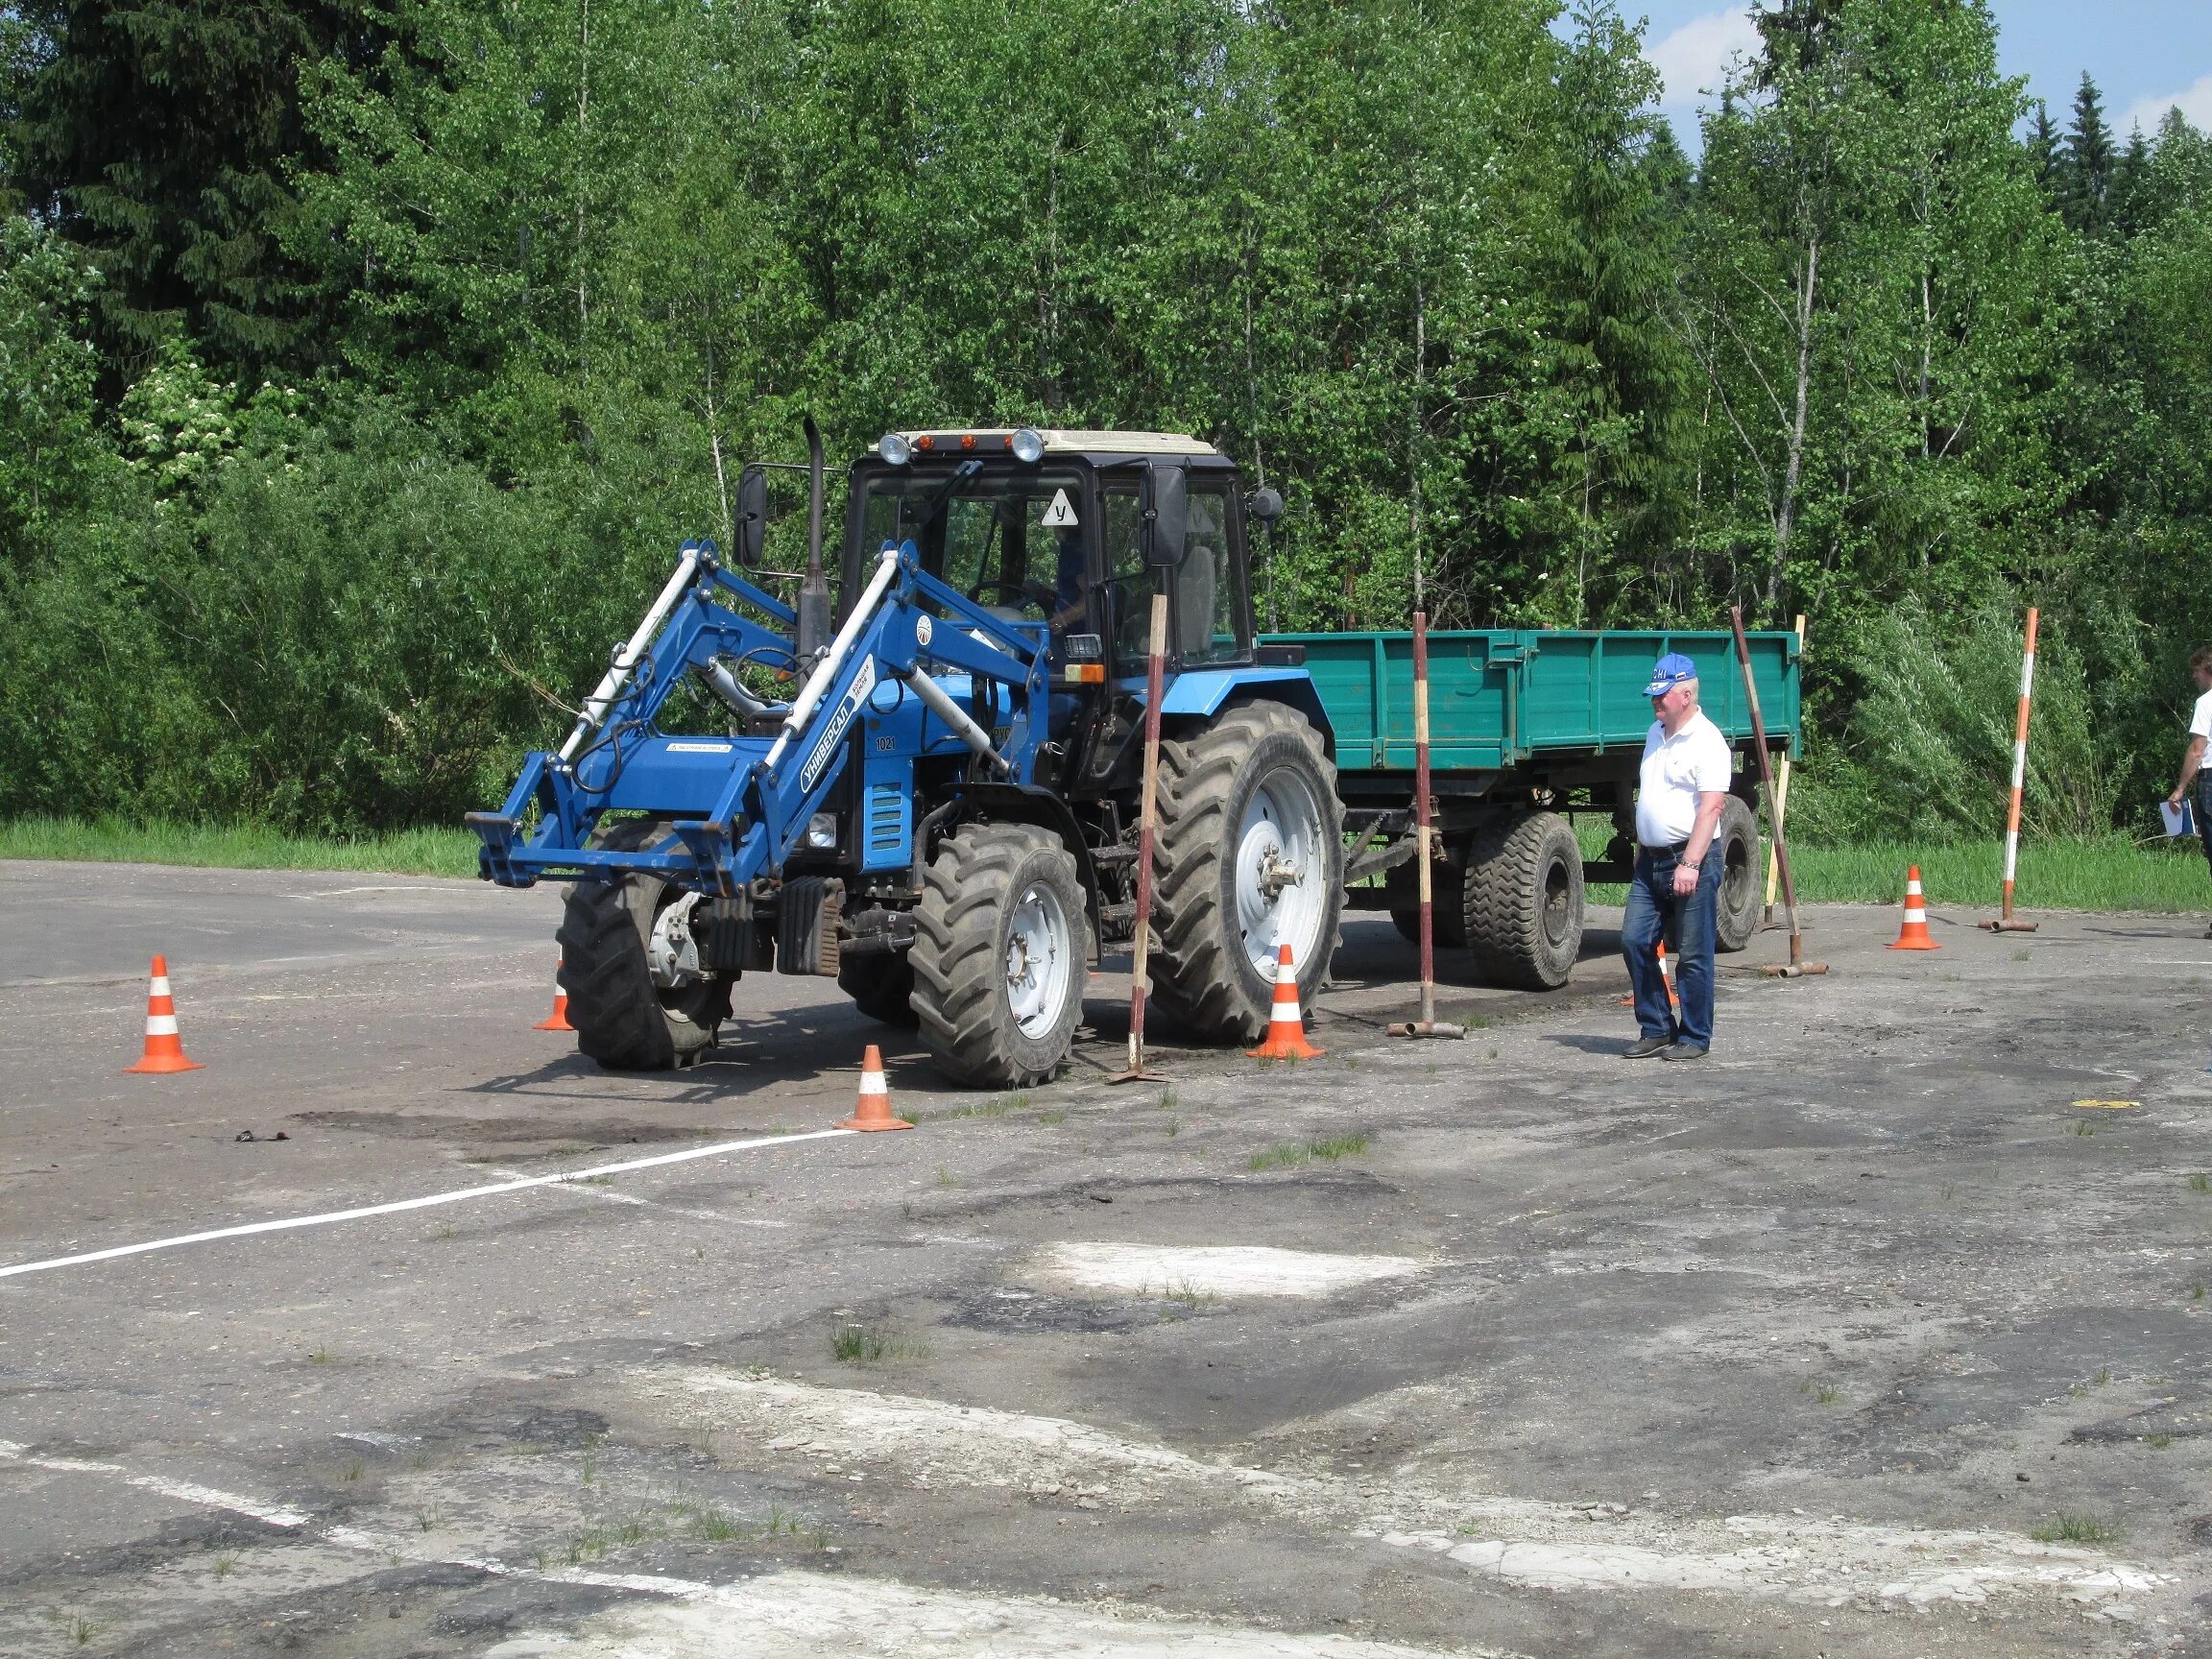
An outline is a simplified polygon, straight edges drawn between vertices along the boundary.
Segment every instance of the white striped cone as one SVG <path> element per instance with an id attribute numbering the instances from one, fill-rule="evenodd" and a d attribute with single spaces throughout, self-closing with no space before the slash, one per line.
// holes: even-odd
<path id="1" fill-rule="evenodd" d="M 896 1118 L 890 1109 L 888 1093 L 879 1047 L 870 1044 L 865 1051 L 854 1117 L 838 1122 L 837 1127 L 859 1131 L 882 1131 L 913 1128 L 912 1122 Z"/>
<path id="2" fill-rule="evenodd" d="M 1269 1023 L 1262 1046 L 1248 1052 L 1249 1057 L 1271 1059 L 1307 1059 L 1318 1057 L 1327 1052 L 1308 1043 L 1304 1031 L 1292 948 L 1286 943 L 1280 945 Z"/>
<path id="3" fill-rule="evenodd" d="M 181 1047 L 165 957 L 156 955 L 152 962 L 142 1057 L 125 1070 L 132 1073 L 164 1074 L 204 1068 L 186 1057 Z"/>
<path id="4" fill-rule="evenodd" d="M 1929 934 L 1924 897 L 1918 866 L 1910 866 L 1904 906 L 1904 919 L 1899 938 L 1887 948 L 1893 950 L 1930 950 L 1942 949 Z"/>

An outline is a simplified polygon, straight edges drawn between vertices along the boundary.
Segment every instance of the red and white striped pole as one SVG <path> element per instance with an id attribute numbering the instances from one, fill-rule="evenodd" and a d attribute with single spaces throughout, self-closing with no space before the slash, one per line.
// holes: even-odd
<path id="1" fill-rule="evenodd" d="M 2013 913 L 2018 847 L 2038 627 L 2038 611 L 2031 607 L 2027 613 L 2024 650 L 2004 853 L 2002 910 L 2001 919 L 1984 925 L 1991 931 L 2034 931 L 2036 924 L 2015 922 Z"/>
<path id="2" fill-rule="evenodd" d="M 1130 1022 L 1126 1070 L 1108 1078 L 1110 1083 L 1154 1080 L 1159 1074 L 1146 1071 L 1144 1064 L 1144 1021 L 1148 985 L 1148 951 L 1157 821 L 1157 787 L 1164 691 L 1164 669 L 1167 624 L 1167 596 L 1163 592 L 1154 594 L 1151 605 L 1135 908 Z"/>
<path id="3" fill-rule="evenodd" d="M 1416 775 L 1415 791 L 1419 910 L 1420 1019 L 1415 1022 L 1389 1025 L 1390 1036 L 1462 1038 L 1464 1027 L 1434 1019 L 1433 884 L 1431 858 L 1436 833 L 1432 821 L 1427 614 L 1417 610 L 1412 616 L 1412 649 Z"/>

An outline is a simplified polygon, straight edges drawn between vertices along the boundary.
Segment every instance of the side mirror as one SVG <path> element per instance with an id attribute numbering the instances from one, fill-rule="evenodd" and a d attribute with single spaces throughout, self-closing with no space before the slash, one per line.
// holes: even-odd
<path id="1" fill-rule="evenodd" d="M 1264 526 L 1271 527 L 1285 513 L 1285 503 L 1282 494 L 1271 487 L 1261 487 L 1248 500 L 1248 510 L 1252 517 Z"/>
<path id="2" fill-rule="evenodd" d="M 764 468 L 749 464 L 741 472 L 738 486 L 733 533 L 735 544 L 733 551 L 739 565 L 749 568 L 757 568 L 763 561 L 765 528 L 767 514 L 767 482 Z"/>
<path id="3" fill-rule="evenodd" d="M 1154 463 L 1149 469 L 1151 501 L 1146 511 L 1145 563 L 1152 567 L 1172 568 L 1180 565 L 1184 555 L 1188 524 L 1187 472 L 1182 466 Z"/>

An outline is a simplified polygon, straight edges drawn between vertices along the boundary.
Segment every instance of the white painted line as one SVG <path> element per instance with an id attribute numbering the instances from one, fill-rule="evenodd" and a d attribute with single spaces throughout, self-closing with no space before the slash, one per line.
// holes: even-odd
<path id="1" fill-rule="evenodd" d="M 558 1186 L 752 1149 L 848 1136 L 857 1132 L 835 1128 L 813 1132 L 743 1140 L 537 1177 L 530 1177 L 404 1200 L 206 1231 L 33 1262 L 0 1266 L 0 1278 L 99 1262 L 201 1242 L 311 1227 L 427 1208 L 544 1187 Z"/>
<path id="2" fill-rule="evenodd" d="M 54 1472 L 117 1475 L 128 1484 L 200 1506 L 228 1510 L 278 1527 L 296 1528 L 307 1527 L 313 1518 L 306 1512 L 164 1478 L 132 1473 L 120 1465 L 84 1459 L 33 1455 L 26 1447 L 13 1442 L 0 1441 L 0 1457 Z"/>

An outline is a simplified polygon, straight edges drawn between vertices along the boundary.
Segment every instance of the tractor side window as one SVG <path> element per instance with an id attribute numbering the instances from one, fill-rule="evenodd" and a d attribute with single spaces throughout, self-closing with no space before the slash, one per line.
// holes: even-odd
<path id="1" fill-rule="evenodd" d="M 1188 495 L 1189 515 L 1183 560 L 1176 571 L 1174 634 L 1177 652 L 1184 664 L 1237 660 L 1245 653 L 1243 598 L 1239 571 L 1231 548 L 1232 504 L 1225 487 L 1193 477 Z"/>
<path id="2" fill-rule="evenodd" d="M 1137 486 L 1134 481 L 1107 486 L 1102 492 L 1104 564 L 1112 601 L 1116 672 L 1142 674 L 1149 647 L 1150 601 L 1154 589 L 1152 573 L 1143 559 L 1142 541 L 1142 517 Z"/>

